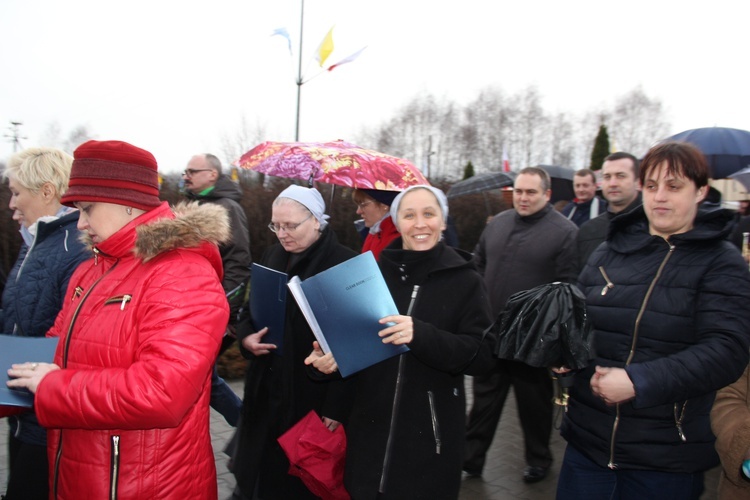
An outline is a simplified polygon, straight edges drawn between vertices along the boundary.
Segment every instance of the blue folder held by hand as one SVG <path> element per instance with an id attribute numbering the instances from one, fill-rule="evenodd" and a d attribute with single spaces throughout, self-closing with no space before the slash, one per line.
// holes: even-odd
<path id="1" fill-rule="evenodd" d="M 250 310 L 253 326 L 256 331 L 268 326 L 268 331 L 263 337 L 262 342 L 274 344 L 278 347 L 273 352 L 278 355 L 282 355 L 286 307 L 287 285 L 288 278 L 286 274 L 255 263 L 253 263 L 251 269 Z"/>
<path id="2" fill-rule="evenodd" d="M 369 251 L 302 281 L 296 276 L 291 279 L 288 285 L 325 353 L 332 352 L 340 372 L 344 377 L 408 350 L 405 345 L 384 344 L 377 333 L 387 326 L 379 323 L 379 319 L 399 313 L 372 253 Z"/>
<path id="3" fill-rule="evenodd" d="M 55 337 L 28 337 L 8 335 L 0 335 L 0 369 L 6 373 L 12 364 L 18 364 L 28 362 L 39 362 L 52 363 L 59 338 Z M 34 395 L 26 389 L 9 388 L 3 381 L 0 385 L 0 405 L 10 406 L 33 407 Z"/>

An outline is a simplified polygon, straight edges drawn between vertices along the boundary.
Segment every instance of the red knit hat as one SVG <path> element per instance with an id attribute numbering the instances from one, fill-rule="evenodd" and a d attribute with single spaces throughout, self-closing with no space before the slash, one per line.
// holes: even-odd
<path id="1" fill-rule="evenodd" d="M 122 141 L 99 141 L 91 140 L 78 147 L 75 151 L 68 189 L 60 200 L 62 204 L 69 206 L 82 201 L 112 203 L 136 208 L 148 211 L 161 204 L 159 197 L 157 162 L 153 155 L 149 152 Z"/>

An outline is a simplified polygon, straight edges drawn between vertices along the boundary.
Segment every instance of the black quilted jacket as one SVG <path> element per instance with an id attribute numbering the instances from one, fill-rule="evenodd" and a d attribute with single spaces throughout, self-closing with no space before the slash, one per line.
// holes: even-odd
<path id="1" fill-rule="evenodd" d="M 587 310 L 593 322 L 596 360 L 576 375 L 568 412 L 563 423 L 562 434 L 575 447 L 601 466 L 679 472 L 703 471 L 719 463 L 708 418 L 716 390 L 735 381 L 747 365 L 750 339 L 750 271 L 738 252 L 726 239 L 735 219 L 731 212 L 719 209 L 699 211 L 693 230 L 665 239 L 648 234 L 648 224 L 643 208 L 639 208 L 614 220 L 607 241 L 594 252 L 579 276 L 579 286 L 587 298 Z M 589 384 L 595 365 L 624 367 L 635 386 L 636 398 L 629 402 L 609 407 L 592 394 Z"/>

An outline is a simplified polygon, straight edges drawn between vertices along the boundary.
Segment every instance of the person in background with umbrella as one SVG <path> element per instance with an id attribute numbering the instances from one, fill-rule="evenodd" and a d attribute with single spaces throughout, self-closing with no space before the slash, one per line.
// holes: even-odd
<path id="1" fill-rule="evenodd" d="M 277 346 L 262 341 L 268 328 L 252 331 L 247 317 L 240 321 L 237 331 L 242 354 L 250 360 L 246 371 L 242 414 L 236 451 L 233 460 L 233 471 L 237 481 L 234 499 L 295 499 L 316 498 L 298 477 L 288 474 L 290 464 L 277 439 L 312 410 L 321 416 L 327 427 L 333 430 L 345 421 L 351 407 L 351 391 L 349 381 L 339 379 L 327 381 L 315 380 L 309 374 L 304 362 L 312 347 L 315 337 L 295 300 L 288 299 L 286 303 L 283 352 L 281 356 L 271 353 Z M 272 204 L 272 217 L 269 227 L 280 241 L 266 250 L 259 263 L 272 269 L 305 279 L 356 256 L 356 252 L 338 243 L 335 233 L 328 224 L 323 198 L 317 190 L 291 185 L 279 194 Z"/>
<path id="2" fill-rule="evenodd" d="M 748 363 L 750 340 L 750 273 L 741 256 L 726 238 L 732 227 L 735 215 L 731 211 L 701 204 L 707 194 L 709 170 L 703 154 L 691 144 L 670 142 L 654 146 L 642 160 L 640 174 L 644 205 L 613 219 L 607 239 L 590 257 L 578 279 L 594 329 L 595 361 L 587 368 L 576 373 L 561 433 L 568 442 L 557 488 L 557 500 L 588 498 L 655 499 L 698 499 L 704 490 L 703 472 L 719 464 L 709 420 L 715 391 L 737 380 Z"/>
<path id="3" fill-rule="evenodd" d="M 376 260 L 379 259 L 380 252 L 390 244 L 399 234 L 393 223 L 390 213 L 390 206 L 396 196 L 400 192 L 370 189 L 354 189 L 352 193 L 352 199 L 357 206 L 357 214 L 361 216 L 368 231 L 362 249 L 362 254 L 371 250 Z"/>
<path id="4" fill-rule="evenodd" d="M 391 206 L 391 215 L 401 236 L 381 253 L 379 265 L 400 314 L 383 318 L 384 329 L 379 332 L 384 342 L 409 346 L 408 352 L 374 365 L 352 376 L 356 386 L 354 406 L 347 429 L 346 488 L 354 499 L 458 498 L 460 488 L 465 428 L 464 374 L 473 375 L 488 372 L 493 366 L 491 337 L 482 335 L 492 322 L 485 288 L 469 254 L 449 247 L 440 239 L 447 223 L 448 205 L 442 190 L 428 186 L 411 186 L 397 196 Z M 336 369 L 335 358 L 316 349 L 306 361 L 325 373 L 333 373 Z"/>
<path id="5" fill-rule="evenodd" d="M 43 337 L 52 325 L 64 302 L 69 279 L 76 267 L 90 256 L 79 238 L 77 227 L 79 211 L 61 204 L 61 198 L 67 189 L 73 158 L 61 150 L 50 148 L 29 148 L 11 156 L 2 177 L 7 179 L 11 195 L 9 206 L 13 213 L 13 219 L 19 223 L 23 242 L 2 297 L 2 308 L 0 312 L 0 333 L 14 336 Z M 9 456 L 10 472 L 5 499 L 46 500 L 49 496 L 47 448 L 47 431 L 39 423 L 33 411 L 19 410 L 14 407 L 1 407 L 0 415 L 15 413 L 10 417 Z"/>

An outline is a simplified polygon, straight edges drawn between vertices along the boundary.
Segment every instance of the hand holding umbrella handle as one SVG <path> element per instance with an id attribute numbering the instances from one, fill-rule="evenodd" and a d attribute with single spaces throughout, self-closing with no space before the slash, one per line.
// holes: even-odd
<path id="1" fill-rule="evenodd" d="M 574 379 L 574 371 L 571 369 L 563 366 L 561 367 L 554 367 L 549 369 L 552 371 L 552 377 L 555 382 L 557 395 L 553 400 L 554 405 L 563 407 L 567 411 L 569 397 L 568 390 L 573 385 Z"/>

